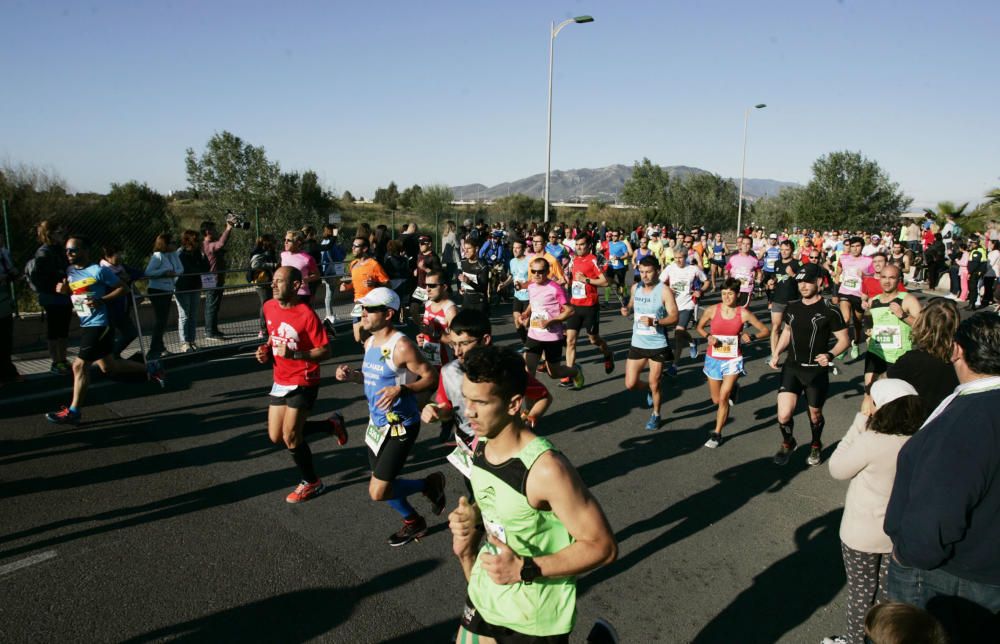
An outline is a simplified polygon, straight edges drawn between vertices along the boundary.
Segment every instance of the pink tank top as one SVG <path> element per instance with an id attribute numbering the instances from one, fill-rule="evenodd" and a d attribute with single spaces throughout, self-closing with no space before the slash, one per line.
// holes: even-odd
<path id="1" fill-rule="evenodd" d="M 722 316 L 722 304 L 716 306 L 716 310 L 711 322 L 711 334 L 721 346 L 708 345 L 708 356 L 716 359 L 725 360 L 737 358 L 742 356 L 739 337 L 742 331 L 744 324 L 742 320 L 742 307 L 737 307 L 733 319 L 727 319 Z"/>

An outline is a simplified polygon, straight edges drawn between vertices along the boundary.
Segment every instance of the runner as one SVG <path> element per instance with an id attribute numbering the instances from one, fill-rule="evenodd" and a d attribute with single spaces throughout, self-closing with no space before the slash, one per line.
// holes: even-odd
<path id="1" fill-rule="evenodd" d="M 425 275 L 423 291 L 418 288 L 413 294 L 418 302 L 425 297 L 423 304 L 424 309 L 420 317 L 421 322 L 420 331 L 415 338 L 417 344 L 427 361 L 438 371 L 454 357 L 454 353 L 450 346 L 449 327 L 458 310 L 457 305 L 449 298 L 449 289 L 442 270 L 433 270 Z M 454 428 L 452 423 L 446 421 L 442 425 L 439 442 L 447 442 Z"/>
<path id="2" fill-rule="evenodd" d="M 319 319 L 311 307 L 300 299 L 299 290 L 305 285 L 301 273 L 297 268 L 287 266 L 276 269 L 272 279 L 273 299 L 266 301 L 262 308 L 269 340 L 256 350 L 256 360 L 264 365 L 274 357 L 273 384 L 269 394 L 268 421 L 268 436 L 272 443 L 284 442 L 301 474 L 301 482 L 286 498 L 287 503 L 300 503 L 321 494 L 325 487 L 315 471 L 312 454 L 305 437 L 315 433 L 336 436 L 339 446 L 345 445 L 348 438 L 342 415 L 335 413 L 326 421 L 307 421 L 309 414 L 317 398 L 320 380 L 320 363 L 331 355 L 328 337 Z"/>
<path id="3" fill-rule="evenodd" d="M 751 251 L 751 241 L 750 237 L 742 236 L 738 242 L 738 252 L 729 258 L 725 267 L 726 275 L 737 279 L 741 282 L 740 295 L 736 303 L 740 306 L 748 306 L 752 298 L 754 286 L 759 272 L 758 267 L 759 260 Z"/>
<path id="4" fill-rule="evenodd" d="M 362 327 L 361 321 L 362 313 L 359 301 L 373 289 L 387 285 L 389 281 L 388 275 L 376 259 L 370 255 L 370 241 L 365 237 L 356 237 L 352 244 L 352 253 L 354 258 L 349 265 L 350 281 L 343 281 L 340 286 L 341 291 L 353 291 L 353 297 L 355 305 L 351 313 L 353 334 L 356 342 L 363 343 L 368 336 Z"/>
<path id="5" fill-rule="evenodd" d="M 75 235 L 66 239 L 65 252 L 69 264 L 66 270 L 66 277 L 55 285 L 53 293 L 70 297 L 73 309 L 78 316 L 82 332 L 78 356 L 71 366 L 73 374 L 73 391 L 70 405 L 61 407 L 59 411 L 46 413 L 46 418 L 50 423 L 76 425 L 82 421 L 82 407 L 90 381 L 90 365 L 96 363 L 103 373 L 124 376 L 146 372 L 148 379 L 164 387 L 166 382 L 166 374 L 158 360 L 149 360 L 146 365 L 116 358 L 114 354 L 114 334 L 108 315 L 108 303 L 126 294 L 127 289 L 111 269 L 92 262 L 90 256 L 91 244 L 88 238 Z"/>
<path id="6" fill-rule="evenodd" d="M 775 283 L 776 267 L 778 260 L 782 258 L 777 233 L 771 233 L 768 238 L 767 246 L 761 250 L 759 257 L 762 263 L 762 281 L 765 287 L 765 291 L 769 304 L 773 301 L 773 286 Z M 769 283 L 772 288 L 768 288 Z"/>
<path id="7" fill-rule="evenodd" d="M 521 323 L 528 326 L 528 335 L 524 360 L 530 373 L 535 373 L 540 359 L 544 355 L 545 369 L 551 378 L 558 379 L 569 377 L 573 379 L 573 389 L 580 390 L 585 383 L 584 376 L 579 365 L 572 367 L 560 364 L 565 335 L 563 323 L 573 315 L 575 308 L 567 302 L 565 290 L 548 277 L 549 265 L 543 258 L 537 257 L 530 261 L 531 282 L 528 286 L 529 304 L 520 315 Z"/>
<path id="8" fill-rule="evenodd" d="M 489 268 L 478 255 L 479 242 L 470 236 L 463 240 L 462 245 L 463 258 L 460 265 L 460 272 L 458 277 L 462 296 L 462 308 L 480 310 L 489 315 L 491 310 L 488 298 L 489 274 Z"/>
<path id="9" fill-rule="evenodd" d="M 696 359 L 698 354 L 697 349 L 696 339 L 688 333 L 688 329 L 697 313 L 697 300 L 701 295 L 700 286 L 709 280 L 698 265 L 688 263 L 684 253 L 678 253 L 675 257 L 675 261 L 666 267 L 659 275 L 659 281 L 667 285 L 673 292 L 678 312 L 678 318 L 674 333 L 674 346 L 673 353 L 678 357 L 683 348 L 687 346 L 691 360 Z"/>
<path id="10" fill-rule="evenodd" d="M 871 299 L 865 298 L 863 305 L 871 319 L 871 328 L 865 362 L 864 375 L 865 395 L 862 406 L 862 412 L 870 413 L 875 410 L 870 393 L 873 382 L 885 375 L 890 365 L 895 363 L 900 357 L 912 348 L 910 336 L 912 327 L 921 314 L 921 304 L 913 294 L 900 292 L 901 273 L 897 266 L 890 264 L 886 265 L 884 255 L 879 279 L 881 292 Z"/>
<path id="11" fill-rule="evenodd" d="M 828 393 L 829 381 L 828 367 L 832 366 L 834 356 L 846 350 L 849 344 L 848 332 L 840 314 L 825 302 L 819 292 L 820 269 L 816 264 L 809 264 L 802 268 L 796 278 L 801 299 L 789 303 L 785 310 L 785 325 L 769 363 L 770 367 L 777 370 L 779 355 L 788 348 L 790 353 L 782 368 L 781 382 L 777 398 L 777 415 L 783 443 L 773 459 L 777 465 L 786 465 L 796 444 L 793 434 L 794 421 L 793 417 L 799 396 L 805 392 L 810 420 L 812 443 L 807 462 L 811 467 L 821 463 L 823 419 L 822 409 Z M 836 341 L 834 347 L 829 349 L 831 339 Z"/>
<path id="12" fill-rule="evenodd" d="M 542 258 L 549 264 L 549 275 L 552 280 L 558 284 L 565 285 L 565 277 L 563 272 L 561 263 L 553 256 L 545 250 L 545 244 L 544 237 L 539 233 L 535 233 L 532 237 L 532 249 L 526 255 L 530 261 L 537 257 Z"/>
<path id="13" fill-rule="evenodd" d="M 473 458 L 471 480 L 477 503 L 469 506 L 464 496 L 449 517 L 454 549 L 469 584 L 460 627 L 455 641 L 566 643 L 576 618 L 576 576 L 615 561 L 618 547 L 603 511 L 568 460 L 544 438 L 535 435 L 523 423 L 518 414 L 527 385 L 527 375 L 518 356 L 507 348 L 479 347 L 465 356 L 466 375 L 462 385 L 471 427 L 480 439 Z M 484 533 L 475 528 L 482 524 L 488 540 L 479 547 Z"/>
<path id="14" fill-rule="evenodd" d="M 859 356 L 860 350 L 859 345 L 863 337 L 862 328 L 863 310 L 861 301 L 863 277 L 874 273 L 871 257 L 866 257 L 861 254 L 864 244 L 862 237 L 853 237 L 848 240 L 847 251 L 841 255 L 835 266 L 835 272 L 834 276 L 839 282 L 839 287 L 837 291 L 838 303 L 841 314 L 846 323 L 853 326 L 854 332 L 853 340 L 850 346 L 850 358 L 855 359 Z"/>
<path id="15" fill-rule="evenodd" d="M 611 230 L 608 247 L 608 266 L 614 291 L 620 302 L 624 302 L 624 298 L 626 294 L 628 261 L 632 254 L 632 249 L 628 242 L 619 231 Z M 576 242 L 579 243 L 579 237 Z"/>
<path id="16" fill-rule="evenodd" d="M 600 314 L 598 287 L 607 286 L 608 282 L 602 266 L 603 262 L 591 252 L 590 238 L 581 233 L 576 239 L 575 254 L 569 265 L 568 273 L 571 279 L 571 296 L 570 303 L 574 309 L 574 314 L 566 321 L 566 366 L 572 368 L 575 364 L 577 341 L 580 330 L 584 329 L 591 344 L 599 349 L 604 357 L 604 369 L 606 374 L 610 374 L 614 369 L 614 357 L 607 344 L 599 334 Z M 572 378 L 567 377 L 560 380 L 560 386 L 565 387 L 573 386 Z"/>
<path id="17" fill-rule="evenodd" d="M 770 277 L 771 282 L 770 291 L 772 300 L 770 307 L 771 328 L 770 345 L 771 353 L 774 354 L 778 339 L 781 332 L 784 312 L 789 302 L 799 298 L 795 278 L 800 269 L 800 262 L 793 257 L 795 246 L 791 240 L 785 239 L 779 246 L 780 258 L 774 263 L 774 269 Z"/>
<path id="18" fill-rule="evenodd" d="M 417 438 L 420 428 L 420 419 L 415 394 L 433 390 L 437 383 L 437 375 L 411 340 L 395 329 L 394 324 L 399 315 L 400 303 L 398 295 L 390 289 L 383 287 L 371 290 L 362 300 L 362 324 L 370 336 L 366 342 L 362 370 L 352 369 L 348 364 L 337 366 L 336 379 L 363 384 L 370 415 L 365 439 L 372 474 L 369 487 L 370 498 L 374 501 L 385 501 L 403 517 L 403 527 L 388 538 L 388 545 L 398 547 L 427 535 L 427 522 L 409 503 L 407 497 L 419 492 L 429 499 L 434 514 L 440 514 L 445 504 L 445 476 L 438 471 L 421 480 L 397 478 Z"/>
<path id="19" fill-rule="evenodd" d="M 743 372 L 742 344 L 751 342 L 751 336 L 743 330 L 747 323 L 757 330 L 756 339 L 760 340 L 769 336 L 770 332 L 747 308 L 735 305 L 741 285 L 738 280 L 729 277 L 721 286 L 721 303 L 707 307 L 697 327 L 697 331 L 709 343 L 703 371 L 707 377 L 712 402 L 718 405 L 715 427 L 704 447 L 715 448 L 722 443 L 722 429 L 728 419 L 731 405 L 737 398 L 738 378 Z M 706 329 L 707 325 L 711 327 L 710 334 Z"/>
<path id="20" fill-rule="evenodd" d="M 640 283 L 634 284 L 628 304 L 620 309 L 622 316 L 627 317 L 631 309 L 634 313 L 633 330 L 626 365 L 626 387 L 631 390 L 647 390 L 647 405 L 653 409 L 645 427 L 649 432 L 658 429 L 661 422 L 660 410 L 661 402 L 661 379 L 664 363 L 674 360 L 667 340 L 666 327 L 676 323 L 678 319 L 677 308 L 673 292 L 658 280 L 659 264 L 655 257 L 649 255 L 640 261 Z M 648 365 L 649 371 L 649 382 L 641 380 L 640 375 Z"/>
<path id="21" fill-rule="evenodd" d="M 515 328 L 523 346 L 526 342 L 527 338 L 527 326 L 521 323 L 520 315 L 527 307 L 529 299 L 527 288 L 529 281 L 529 260 L 525 255 L 525 242 L 521 239 L 515 239 L 512 243 L 513 258 L 509 262 L 509 275 L 504 285 L 512 285 L 514 290 L 513 311 L 513 317 Z"/>
<path id="22" fill-rule="evenodd" d="M 713 241 L 711 245 L 711 290 L 716 292 L 717 288 L 716 280 L 722 281 L 725 277 L 726 257 L 728 254 L 728 248 L 722 237 L 722 233 L 715 233 Z"/>

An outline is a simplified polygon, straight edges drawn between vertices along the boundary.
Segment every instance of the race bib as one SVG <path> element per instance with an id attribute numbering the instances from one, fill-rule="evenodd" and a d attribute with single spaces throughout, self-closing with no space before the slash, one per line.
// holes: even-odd
<path id="1" fill-rule="evenodd" d="M 776 264 L 776 258 L 767 258 L 765 261 L 765 269 L 769 272 L 773 272 Z"/>
<path id="2" fill-rule="evenodd" d="M 332 264 L 333 272 L 334 276 L 341 277 L 346 276 L 346 268 L 344 262 L 335 262 Z"/>
<path id="3" fill-rule="evenodd" d="M 573 299 L 582 299 L 586 297 L 586 284 L 577 280 L 572 282 L 571 294 Z"/>
<path id="4" fill-rule="evenodd" d="M 872 336 L 879 345 L 885 349 L 902 349 L 902 342 L 901 333 L 899 327 L 895 325 L 875 325 L 872 330 Z"/>
<path id="5" fill-rule="evenodd" d="M 656 326 L 647 325 L 642 321 L 642 317 L 650 317 L 648 316 L 637 315 L 634 327 L 635 332 L 637 335 L 654 336 L 658 334 L 658 330 Z"/>
<path id="6" fill-rule="evenodd" d="M 447 456 L 447 460 L 460 472 L 467 478 L 471 480 L 472 462 L 472 453 L 462 440 L 458 440 L 456 448 Z"/>
<path id="7" fill-rule="evenodd" d="M 284 397 L 298 388 L 294 385 L 290 386 L 285 385 L 281 385 L 274 383 L 269 393 L 270 396 L 279 397 Z"/>
<path id="8" fill-rule="evenodd" d="M 752 273 L 741 269 L 733 272 L 733 276 L 740 281 L 741 285 L 741 291 L 747 290 L 749 284 L 752 277 Z"/>
<path id="9" fill-rule="evenodd" d="M 362 308 L 363 310 L 362 304 L 356 303 L 352 309 L 350 315 L 355 318 L 360 318 L 362 314 Z"/>
<path id="10" fill-rule="evenodd" d="M 441 366 L 441 344 L 427 340 L 420 347 L 421 352 L 429 363 L 435 366 Z"/>
<path id="11" fill-rule="evenodd" d="M 94 309 L 86 302 L 90 296 L 87 294 L 73 294 L 71 297 L 72 306 L 77 315 L 81 318 L 89 317 L 94 314 Z"/>
<path id="12" fill-rule="evenodd" d="M 859 286 L 860 282 L 859 278 L 855 277 L 845 277 L 842 283 L 843 287 L 850 290 L 856 290 Z"/>
<path id="13" fill-rule="evenodd" d="M 421 287 L 416 287 L 412 294 L 412 298 L 421 301 L 427 301 L 429 296 L 429 295 L 426 289 Z"/>
<path id="14" fill-rule="evenodd" d="M 714 260 L 717 261 L 721 261 L 723 258 L 723 253 L 721 252 L 715 252 L 713 255 Z"/>
<path id="15" fill-rule="evenodd" d="M 487 534 L 494 537 L 497 541 L 506 544 L 507 542 L 505 530 L 502 524 L 484 518 L 484 527 Z"/>
<path id="16" fill-rule="evenodd" d="M 546 329 L 544 322 L 549 320 L 549 316 L 543 311 L 532 311 L 529 324 L 530 328 L 542 329 Z"/>
<path id="17" fill-rule="evenodd" d="M 689 282 L 685 280 L 679 280 L 681 281 L 672 282 L 671 285 L 672 289 L 676 295 L 682 295 L 686 293 L 688 289 Z"/>
<path id="18" fill-rule="evenodd" d="M 377 457 L 392 427 L 391 425 L 387 425 L 379 427 L 370 422 L 366 430 L 365 443 Z"/>
<path id="19" fill-rule="evenodd" d="M 202 274 L 200 277 L 203 290 L 204 289 L 211 289 L 217 287 L 217 275 L 213 273 L 206 274 Z"/>
<path id="20" fill-rule="evenodd" d="M 717 358 L 721 358 L 725 359 L 738 357 L 738 336 L 730 335 L 712 335 L 717 341 L 717 345 L 713 347 L 713 356 Z"/>
<path id="21" fill-rule="evenodd" d="M 478 278 L 476 274 L 468 273 L 463 272 L 463 275 L 467 278 L 468 283 L 478 285 Z"/>

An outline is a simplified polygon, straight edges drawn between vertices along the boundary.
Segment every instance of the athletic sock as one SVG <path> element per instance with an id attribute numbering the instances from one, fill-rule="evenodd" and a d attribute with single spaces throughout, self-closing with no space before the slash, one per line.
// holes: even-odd
<path id="1" fill-rule="evenodd" d="M 817 445 L 821 444 L 821 439 L 822 433 L 825 423 L 825 419 L 821 418 L 821 419 L 818 423 L 814 423 L 810 422 L 810 426 L 812 438 L 812 444 Z"/>
<path id="2" fill-rule="evenodd" d="M 522 345 L 526 343 L 528 330 L 524 327 L 520 327 L 517 329 L 517 333 L 521 341 Z"/>
<path id="3" fill-rule="evenodd" d="M 779 423 L 779 428 L 781 432 L 782 436 L 784 442 L 791 444 L 794 440 L 793 435 L 794 421 L 789 421 L 787 424 Z"/>
<path id="4" fill-rule="evenodd" d="M 395 479 L 391 485 L 393 499 L 404 499 L 409 496 L 418 493 L 423 492 L 425 488 L 425 481 L 422 479 Z"/>
<path id="5" fill-rule="evenodd" d="M 292 458 L 302 475 L 302 479 L 308 483 L 314 483 L 319 479 L 315 473 L 311 450 L 310 450 L 308 443 L 304 442 L 295 448 L 289 448 Z"/>
<path id="6" fill-rule="evenodd" d="M 69 409 L 70 412 L 75 413 L 73 414 L 79 413 L 79 409 L 76 407 L 71 405 L 68 409 Z"/>
<path id="7" fill-rule="evenodd" d="M 417 513 L 415 510 L 405 497 L 387 499 L 387 504 L 400 514 L 404 520 L 412 519 Z"/>

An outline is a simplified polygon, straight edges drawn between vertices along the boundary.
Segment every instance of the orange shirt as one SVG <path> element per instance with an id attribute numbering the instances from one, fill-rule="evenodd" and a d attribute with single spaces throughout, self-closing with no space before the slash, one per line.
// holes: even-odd
<path id="1" fill-rule="evenodd" d="M 546 260 L 550 268 L 549 278 L 557 282 L 564 282 L 565 278 L 562 266 L 558 260 L 554 258 L 549 252 L 544 252 L 540 255 L 534 254 L 528 254 L 527 257 L 531 260 L 540 257 Z"/>
<path id="2" fill-rule="evenodd" d="M 369 279 L 373 279 L 384 284 L 389 282 L 389 277 L 375 258 L 368 257 L 353 260 L 350 265 L 351 283 L 354 293 L 354 301 L 358 301 L 370 292 L 373 289 L 366 284 Z"/>

